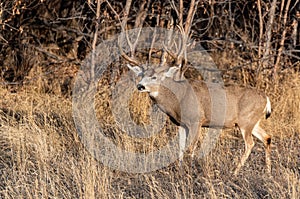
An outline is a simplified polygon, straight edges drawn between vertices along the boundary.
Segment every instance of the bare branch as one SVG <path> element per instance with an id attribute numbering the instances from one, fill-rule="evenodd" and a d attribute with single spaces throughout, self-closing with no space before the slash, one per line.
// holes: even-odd
<path id="1" fill-rule="evenodd" d="M 134 28 L 135 26 L 135 28 L 142 27 L 147 16 L 148 6 L 149 8 L 150 1 L 148 1 L 148 3 L 147 2 L 146 0 L 145 0 L 141 3 L 139 11 L 136 17 Z M 144 8 L 145 6 L 145 4 L 146 6 L 146 8 Z M 147 4 L 148 5 L 146 5 L 146 2 Z"/>
<path id="2" fill-rule="evenodd" d="M 192 23 L 192 21 L 194 17 L 195 12 L 198 2 L 195 4 L 195 0 L 191 0 L 190 6 L 187 17 L 185 25 L 185 34 L 188 36 L 189 35 Z"/>
<path id="3" fill-rule="evenodd" d="M 271 6 L 269 15 L 269 19 L 267 24 L 266 31 L 267 32 L 266 35 L 265 52 L 264 51 L 263 59 L 264 59 L 270 55 L 270 51 L 272 35 L 272 31 L 274 22 L 275 13 L 277 0 L 273 0 Z M 264 67 L 266 67 L 266 62 L 263 62 Z"/>
<path id="4" fill-rule="evenodd" d="M 184 9 L 183 4 L 183 0 L 180 0 L 179 3 L 179 26 L 182 27 L 183 27 L 183 15 Z"/>
<path id="5" fill-rule="evenodd" d="M 292 37 L 293 42 L 293 46 L 295 47 L 297 43 L 297 37 L 298 33 L 297 35 L 298 31 L 298 23 L 297 19 L 293 19 L 293 24 L 292 22 L 293 29 L 291 37 Z"/>
<path id="6" fill-rule="evenodd" d="M 257 0 L 258 11 L 259 15 L 259 38 L 258 53 L 258 58 L 261 58 L 262 49 L 260 48 L 262 48 L 263 36 L 263 20 L 262 15 L 261 4 L 261 0 Z M 259 66 L 261 66 L 261 64 L 259 61 Z"/>
<path id="7" fill-rule="evenodd" d="M 119 15 L 115 10 L 108 0 L 106 0 L 106 2 L 109 7 L 115 15 L 117 19 L 121 24 L 122 26 L 121 20 Z"/>
<path id="8" fill-rule="evenodd" d="M 283 26 L 284 29 L 283 30 L 281 39 L 280 43 L 280 47 L 278 51 L 276 62 L 274 68 L 274 78 L 276 81 L 277 71 L 278 70 L 281 57 L 284 46 L 284 41 L 285 43 L 287 29 L 286 27 L 287 17 L 291 1 L 292 0 L 288 0 L 286 6 L 284 13 Z"/>
<path id="9" fill-rule="evenodd" d="M 96 22 L 94 36 L 92 46 L 92 51 L 91 68 L 91 79 L 94 80 L 95 76 L 95 54 L 96 46 L 98 35 L 99 24 L 100 12 L 100 7 L 102 3 L 102 0 L 97 0 L 97 5 L 96 18 Z"/>

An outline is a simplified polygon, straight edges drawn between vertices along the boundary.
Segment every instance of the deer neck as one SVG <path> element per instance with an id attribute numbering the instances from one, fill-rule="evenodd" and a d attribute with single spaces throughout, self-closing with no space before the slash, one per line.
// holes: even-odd
<path id="1" fill-rule="evenodd" d="M 150 98 L 157 104 L 159 108 L 173 119 L 178 123 L 181 123 L 181 111 L 180 104 L 184 98 L 188 88 L 187 82 L 182 81 L 184 82 L 172 82 L 172 84 L 168 84 L 167 86 L 160 86 L 158 90 L 154 92 L 150 93 Z"/>

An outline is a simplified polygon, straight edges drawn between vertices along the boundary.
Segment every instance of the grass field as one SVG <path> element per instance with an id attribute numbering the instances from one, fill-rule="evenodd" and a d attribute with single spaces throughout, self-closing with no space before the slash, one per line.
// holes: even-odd
<path id="1" fill-rule="evenodd" d="M 72 116 L 72 100 L 61 96 L 42 92 L 33 85 L 29 85 L 16 92 L 12 92 L 6 87 L 0 88 L 0 198 L 171 198 L 291 198 L 295 199 L 300 198 L 300 73 L 291 73 L 275 85 L 270 84 L 266 91 L 271 100 L 273 111 L 271 117 L 262 123 L 265 129 L 273 136 L 272 145 L 272 171 L 270 175 L 265 172 L 264 150 L 263 144 L 256 140 L 256 144 L 248 160 L 238 176 L 234 177 L 232 173 L 244 150 L 244 144 L 241 134 L 233 130 L 223 132 L 215 148 L 209 155 L 202 159 L 191 159 L 187 156 L 181 168 L 176 162 L 162 169 L 148 173 L 140 174 L 125 173 L 105 166 L 91 156 L 81 143 L 76 130 Z M 97 114 L 102 126 L 107 132 L 106 136 L 125 149 L 145 151 L 160 147 L 168 137 L 174 135 L 176 129 L 168 120 L 165 130 L 155 138 L 148 140 L 130 138 L 115 127 L 110 109 L 111 109 L 109 86 L 100 83 L 96 104 Z M 149 100 L 146 96 L 135 93 L 139 97 L 132 97 L 129 103 L 137 122 L 147 121 L 147 104 L 142 106 L 141 100 Z"/>

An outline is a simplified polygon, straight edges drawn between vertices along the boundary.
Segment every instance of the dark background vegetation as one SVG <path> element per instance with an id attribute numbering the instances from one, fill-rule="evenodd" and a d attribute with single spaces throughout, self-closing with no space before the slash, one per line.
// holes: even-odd
<path id="1" fill-rule="evenodd" d="M 59 84 L 66 86 L 80 65 L 81 60 L 91 51 L 95 33 L 97 33 L 97 44 L 121 32 L 121 23 L 124 16 L 124 8 L 127 1 L 100 1 L 101 7 L 98 19 L 96 15 L 97 9 L 97 2 L 91 1 L 62 1 L 58 0 L 44 1 L 33 0 L 5 1 L 1 3 L 0 36 L 0 51 L 1 83 L 8 85 L 14 84 L 21 85 L 25 84 L 36 76 L 29 73 L 39 69 L 47 80 L 64 74 L 64 81 Z M 215 61 L 220 68 L 248 71 L 250 73 L 269 74 L 265 77 L 271 80 L 281 73 L 292 68 L 299 71 L 300 43 L 299 32 L 300 4 L 296 1 L 262 1 L 199 1 L 192 25 L 191 38 L 201 42 L 204 47 L 215 57 Z M 129 28 L 144 26 L 145 27 L 156 26 L 157 21 L 170 12 L 178 25 L 178 19 L 173 6 L 178 7 L 178 1 L 132 1 L 128 22 Z M 184 1 L 184 18 L 186 17 L 189 6 L 189 1 Z M 136 19 L 146 18 L 141 25 Z M 94 27 L 98 27 L 97 32 Z"/>
<path id="2" fill-rule="evenodd" d="M 211 56 L 222 73 L 225 81 L 252 86 L 265 91 L 271 99 L 273 110 L 271 118 L 264 123 L 264 128 L 273 135 L 272 154 L 272 171 L 270 175 L 265 172 L 263 144 L 257 143 L 248 161 L 238 177 L 233 177 L 232 172 L 244 148 L 243 140 L 238 132 L 229 131 L 221 137 L 215 150 L 205 158 L 200 160 L 187 160 L 181 168 L 176 163 L 157 171 L 145 174 L 130 174 L 112 170 L 93 159 L 80 143 L 72 117 L 72 105 L 71 96 L 74 79 L 82 61 L 98 44 L 122 31 L 122 23 L 126 17 L 127 28 L 165 26 L 164 18 L 172 17 L 176 25 L 180 23 L 176 11 L 180 2 L 171 0 L 114 1 L 68 0 L 1 0 L 0 5 L 0 172 L 0 198 L 166 198 L 299 198 L 300 186 L 300 79 L 299 75 L 300 65 L 300 1 L 283 0 L 231 1 L 196 1 L 197 7 L 191 27 L 190 37 L 201 43 Z M 142 140 L 133 140 L 115 127 L 114 119 L 110 111 L 111 92 L 109 82 L 104 80 L 99 83 L 97 108 L 99 117 L 107 130 L 107 135 L 122 147 L 134 150 L 147 144 Z M 135 92 L 136 98 L 131 99 L 133 113 L 142 118 L 147 114 L 143 101 L 149 99 Z M 183 23 L 186 19 L 191 1 L 183 1 Z M 125 5 L 131 2 L 128 16 L 124 15 Z M 124 70 L 117 66 L 111 65 L 117 70 Z M 153 142 L 149 141 L 147 146 Z"/>

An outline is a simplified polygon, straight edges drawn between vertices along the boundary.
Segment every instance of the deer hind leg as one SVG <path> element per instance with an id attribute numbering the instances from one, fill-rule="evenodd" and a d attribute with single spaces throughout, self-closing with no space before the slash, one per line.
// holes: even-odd
<path id="1" fill-rule="evenodd" d="M 245 151 L 241 158 L 241 159 L 234 173 L 234 175 L 237 175 L 239 171 L 244 164 L 248 158 L 254 145 L 253 136 L 252 138 L 251 130 L 248 129 L 250 128 L 243 129 L 245 128 L 240 128 L 240 130 L 242 134 L 245 144 Z"/>
<path id="2" fill-rule="evenodd" d="M 265 154 L 267 170 L 270 174 L 271 170 L 271 165 L 270 150 L 271 140 L 271 136 L 266 133 L 264 129 L 262 129 L 259 125 L 260 121 L 259 120 L 252 131 L 252 134 L 256 137 L 261 141 L 264 143 L 265 147 Z"/>

